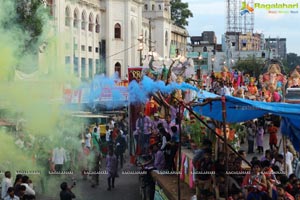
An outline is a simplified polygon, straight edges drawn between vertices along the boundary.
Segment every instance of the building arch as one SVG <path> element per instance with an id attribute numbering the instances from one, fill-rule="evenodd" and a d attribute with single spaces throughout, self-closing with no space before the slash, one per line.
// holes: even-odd
<path id="1" fill-rule="evenodd" d="M 79 23 L 80 19 L 79 16 L 79 12 L 78 8 L 75 8 L 73 15 L 73 19 L 74 17 L 73 22 L 73 26 L 74 28 L 78 28 L 79 27 Z"/>
<path id="2" fill-rule="evenodd" d="M 116 23 L 114 27 L 114 38 L 117 39 L 121 39 L 121 25 L 118 23 Z"/>
<path id="3" fill-rule="evenodd" d="M 114 66 L 114 71 L 116 75 L 116 76 L 120 78 L 121 76 L 121 64 L 118 62 L 116 62 Z"/>
<path id="4" fill-rule="evenodd" d="M 83 10 L 81 16 L 81 28 L 82 30 L 86 30 L 87 18 L 87 14 L 85 10 Z"/>
<path id="5" fill-rule="evenodd" d="M 92 11 L 89 15 L 89 31 L 92 32 L 93 32 L 94 21 L 94 17 Z"/>
<path id="6" fill-rule="evenodd" d="M 95 31 L 96 33 L 100 33 L 100 17 L 98 14 L 96 17 L 96 20 L 95 24 L 96 22 Z"/>
<path id="7" fill-rule="evenodd" d="M 66 6 L 65 11 L 65 26 L 70 27 L 71 25 L 71 17 L 72 19 L 71 14 L 71 10 L 69 6 Z"/>
<path id="8" fill-rule="evenodd" d="M 165 33 L 165 46 L 169 45 L 168 44 L 169 37 L 168 32 L 167 30 Z"/>

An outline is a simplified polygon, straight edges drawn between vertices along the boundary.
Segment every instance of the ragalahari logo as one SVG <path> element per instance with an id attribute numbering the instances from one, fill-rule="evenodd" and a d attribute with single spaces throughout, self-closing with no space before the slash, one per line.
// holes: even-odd
<path id="1" fill-rule="evenodd" d="M 254 9 L 253 7 L 252 7 L 244 1 L 245 2 L 242 2 L 241 12 L 240 12 L 242 16 L 246 14 L 247 13 L 253 13 Z"/>

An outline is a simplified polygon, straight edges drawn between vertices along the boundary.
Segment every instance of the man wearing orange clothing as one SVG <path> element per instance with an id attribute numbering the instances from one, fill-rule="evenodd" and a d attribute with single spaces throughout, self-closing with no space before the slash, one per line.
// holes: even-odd
<path id="1" fill-rule="evenodd" d="M 272 124 L 268 127 L 268 131 L 270 135 L 269 140 L 270 149 L 273 150 L 273 146 L 277 147 L 277 135 L 278 129 L 275 125 L 274 127 L 274 124 Z"/>

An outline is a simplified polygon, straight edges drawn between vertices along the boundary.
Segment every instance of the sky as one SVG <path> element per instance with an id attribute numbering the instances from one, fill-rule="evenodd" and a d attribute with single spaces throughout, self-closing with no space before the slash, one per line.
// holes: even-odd
<path id="1" fill-rule="evenodd" d="M 287 10 L 284 11 L 296 11 L 299 13 L 278 14 L 270 14 L 266 9 L 258 8 L 254 8 L 254 32 L 263 33 L 266 38 L 273 37 L 277 38 L 278 37 L 287 39 L 287 53 L 296 53 L 300 56 L 300 2 L 297 0 L 254 0 L 255 3 L 265 4 L 282 3 L 288 4 L 293 3 L 293 4 L 298 3 L 298 8 Z M 204 31 L 215 31 L 218 43 L 221 43 L 221 38 L 222 34 L 226 31 L 226 0 L 183 0 L 181 1 L 189 3 L 189 8 L 193 14 L 193 18 L 188 18 L 189 24 L 187 27 L 190 36 L 199 36 Z M 271 9 L 273 11 L 277 10 Z"/>

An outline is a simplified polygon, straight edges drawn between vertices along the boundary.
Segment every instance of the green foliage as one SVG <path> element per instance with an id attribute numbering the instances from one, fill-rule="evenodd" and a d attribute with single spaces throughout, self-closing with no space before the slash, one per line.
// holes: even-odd
<path id="1" fill-rule="evenodd" d="M 296 66 L 300 65 L 300 56 L 295 53 L 288 53 L 287 56 L 287 60 L 283 60 L 285 61 L 283 62 L 285 67 L 286 67 L 286 72 L 288 73 L 292 71 Z"/>
<path id="2" fill-rule="evenodd" d="M 28 33 L 29 37 L 25 42 L 25 48 L 24 50 L 29 48 L 35 51 L 37 51 L 37 49 L 36 49 L 39 36 L 42 34 L 43 30 L 43 25 L 44 19 L 43 12 L 44 14 L 46 9 L 43 5 L 41 0 L 29 0 L 31 1 L 23 0 L 17 0 L 16 3 L 16 9 L 17 13 L 16 18 L 15 20 L 22 30 L 23 30 Z"/>
<path id="3" fill-rule="evenodd" d="M 22 33 L 22 42 L 20 38 L 15 38 L 20 42 L 19 49 L 20 55 L 27 51 L 32 51 L 37 53 L 38 47 L 39 38 L 43 32 L 43 28 L 45 24 L 46 20 L 48 20 L 48 12 L 47 8 L 43 4 L 41 0 L 18 0 L 14 1 L 6 0 L 7 8 L 11 10 L 6 12 L 10 13 L 6 18 L 1 20 L 1 27 L 8 32 L 13 33 Z"/>
<path id="4" fill-rule="evenodd" d="M 45 41 L 49 34 L 49 23 L 47 23 L 49 19 L 49 9 L 45 6 L 41 0 L 4 0 L 1 2 L 0 13 L 0 39 L 2 46 L 2 51 L 0 51 L 5 61 L 7 61 L 1 64 L 8 69 L 1 71 L 5 71 L 5 79 L 12 79 L 9 77 L 14 77 L 13 71 L 16 69 L 26 73 L 30 73 L 36 71 L 38 59 L 37 57 L 39 48 Z"/>
<path id="5" fill-rule="evenodd" d="M 188 9 L 188 3 L 184 3 L 180 1 L 182 0 L 171 0 L 171 18 L 174 22 L 174 24 L 178 26 L 183 27 L 188 25 L 188 20 L 186 20 L 190 17 L 194 17 L 193 16 L 192 12 Z"/>
<path id="6" fill-rule="evenodd" d="M 259 76 L 262 72 L 264 64 L 262 60 L 257 58 L 253 56 L 248 56 L 248 59 L 238 60 L 234 68 L 245 73 L 246 74 L 248 74 L 253 77 L 256 77 L 257 81 Z"/>

